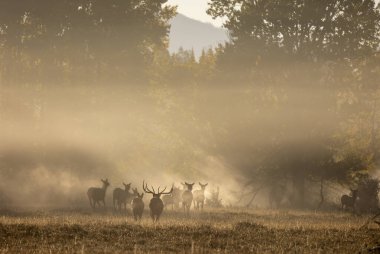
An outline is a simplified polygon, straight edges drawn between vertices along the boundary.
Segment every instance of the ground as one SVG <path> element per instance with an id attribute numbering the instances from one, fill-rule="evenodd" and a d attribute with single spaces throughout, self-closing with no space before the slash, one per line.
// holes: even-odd
<path id="1" fill-rule="evenodd" d="M 12 212 L 4 212 L 0 219 L 0 253 L 149 253 L 168 253 L 172 252 L 189 253 L 280 253 L 284 252 L 317 253 L 359 253 L 380 245 L 380 228 L 375 224 L 362 228 L 369 216 L 355 216 L 348 213 L 335 212 L 327 213 L 298 211 L 250 210 L 238 210 L 234 209 L 218 210 L 206 210 L 202 212 L 193 212 L 188 218 L 180 211 L 165 211 L 159 223 L 154 225 L 148 217 L 148 210 L 144 215 L 144 219 L 140 222 L 134 222 L 130 216 L 115 215 L 111 212 L 94 212 L 79 209 L 70 211 L 57 210 L 16 213 Z"/>

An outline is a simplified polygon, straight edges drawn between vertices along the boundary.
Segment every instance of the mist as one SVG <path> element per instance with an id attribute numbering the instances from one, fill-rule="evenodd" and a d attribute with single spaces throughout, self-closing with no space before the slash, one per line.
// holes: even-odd
<path id="1" fill-rule="evenodd" d="M 100 179 L 108 179 L 112 184 L 106 195 L 109 201 L 113 189 L 129 183 L 141 190 L 143 180 L 154 186 L 180 186 L 183 181 L 198 183 L 209 183 L 206 196 L 219 189 L 223 206 L 238 207 L 317 208 L 327 199 L 330 206 L 336 205 L 338 197 L 367 178 L 378 176 L 379 148 L 378 110 L 379 58 L 378 52 L 380 12 L 374 1 L 367 1 L 360 8 L 340 1 L 334 6 L 309 1 L 298 7 L 289 2 L 285 12 L 280 2 L 264 5 L 230 6 L 236 3 L 209 3 L 208 15 L 222 19 L 230 37 L 228 42 L 202 51 L 198 59 L 192 50 L 168 51 L 170 21 L 176 14 L 176 7 L 154 1 L 144 4 L 118 1 L 109 4 L 88 0 L 81 3 L 39 0 L 33 3 L 18 5 L 3 3 L 0 16 L 0 206 L 29 207 L 88 207 L 86 192 L 89 187 L 101 187 Z M 48 10 L 60 10 L 51 15 Z"/>
<path id="2" fill-rule="evenodd" d="M 208 182 L 210 191 L 219 187 L 224 205 L 244 206 L 247 201 L 239 201 L 244 190 L 241 185 L 249 182 L 263 164 L 262 160 L 277 156 L 275 146 L 279 144 L 296 144 L 292 149 L 319 141 L 322 134 L 333 132 L 337 126 L 332 112 L 326 111 L 326 89 L 295 89 L 290 93 L 282 94 L 283 87 L 263 88 L 256 89 L 249 86 L 237 89 L 227 84 L 218 88 L 199 88 L 196 95 L 191 89 L 170 87 L 170 95 L 158 101 L 155 89 L 149 86 L 141 90 L 109 84 L 105 86 L 87 87 L 45 87 L 39 91 L 27 87 L 21 88 L 3 87 L 1 105 L 2 112 L 1 141 L 1 189 L 3 205 L 36 207 L 41 206 L 87 206 L 86 189 L 93 186 L 101 186 L 100 179 L 108 178 L 112 185 L 107 194 L 109 200 L 113 188 L 122 187 L 122 182 L 131 183 L 140 190 L 143 180 L 154 186 L 170 186 L 174 183 L 178 188 L 181 182 Z M 298 103 L 304 103 L 307 96 L 318 97 L 309 107 L 299 107 Z M 257 201 L 256 206 L 268 206 L 265 197 L 267 190 L 263 190 L 261 203 Z M 313 128 L 314 136 L 302 131 Z"/>

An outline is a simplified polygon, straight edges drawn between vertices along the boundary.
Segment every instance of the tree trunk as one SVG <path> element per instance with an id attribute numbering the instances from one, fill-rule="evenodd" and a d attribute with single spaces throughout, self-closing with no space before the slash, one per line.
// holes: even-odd
<path id="1" fill-rule="evenodd" d="M 324 179 L 325 178 L 321 177 L 320 184 L 320 202 L 318 206 L 318 209 L 321 209 L 322 205 L 323 207 L 324 201 L 324 195 L 323 191 L 324 187 Z"/>

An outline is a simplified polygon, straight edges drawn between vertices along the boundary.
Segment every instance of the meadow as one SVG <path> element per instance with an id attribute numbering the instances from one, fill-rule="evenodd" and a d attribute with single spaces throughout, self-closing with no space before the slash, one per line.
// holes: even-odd
<path id="1" fill-rule="evenodd" d="M 286 210 L 277 211 L 273 210 L 242 210 L 232 209 L 210 210 L 206 209 L 202 212 L 193 211 L 189 217 L 179 211 L 165 210 L 159 223 L 155 224 L 150 220 L 147 210 L 141 222 L 135 222 L 131 216 L 117 215 L 110 211 L 104 212 L 95 212 L 85 209 L 64 210 L 44 210 L 29 212 L 2 212 L 0 219 L 0 253 L 289 253 L 377 253 L 370 250 L 380 244 L 380 228 L 374 223 L 362 228 L 369 216 L 355 216 L 349 213 L 333 212 L 321 212 Z"/>

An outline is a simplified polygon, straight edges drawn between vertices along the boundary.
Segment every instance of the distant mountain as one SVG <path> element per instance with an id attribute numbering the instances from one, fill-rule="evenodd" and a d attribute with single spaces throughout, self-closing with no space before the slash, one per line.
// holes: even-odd
<path id="1" fill-rule="evenodd" d="M 219 43 L 223 43 L 228 40 L 227 31 L 224 29 L 216 27 L 209 23 L 204 23 L 200 21 L 189 18 L 181 14 L 179 14 L 171 20 L 170 40 L 169 45 L 169 51 L 172 53 L 177 51 L 181 47 L 185 49 L 194 49 L 195 56 L 198 58 L 203 50 L 201 49 L 206 49 L 217 46 Z"/>

